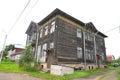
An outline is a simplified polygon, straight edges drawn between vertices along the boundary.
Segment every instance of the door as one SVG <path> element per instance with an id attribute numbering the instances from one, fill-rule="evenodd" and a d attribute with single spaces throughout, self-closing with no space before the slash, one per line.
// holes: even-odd
<path id="1" fill-rule="evenodd" d="M 51 65 L 54 64 L 54 59 L 55 61 L 54 56 L 54 49 L 49 49 L 51 50 L 47 50 L 47 68 L 50 68 Z"/>

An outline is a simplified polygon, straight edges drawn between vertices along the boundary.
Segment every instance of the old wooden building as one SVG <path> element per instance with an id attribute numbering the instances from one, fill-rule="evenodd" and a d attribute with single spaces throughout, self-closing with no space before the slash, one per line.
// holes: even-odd
<path id="1" fill-rule="evenodd" d="M 50 65 L 53 64 L 70 66 L 75 67 L 92 68 L 92 69 L 95 68 L 103 67 L 106 63 L 106 55 L 104 38 L 108 37 L 96 29 L 92 22 L 86 23 L 84 23 L 77 19 L 62 11 L 58 9 L 56 9 L 41 21 L 39 23 L 31 22 L 28 29 L 27 28 L 26 34 L 28 35 L 27 40 L 27 42 L 30 42 L 33 47 L 33 49 L 35 56 L 34 56 L 37 60 L 41 62 L 43 68 L 47 67 L 50 68 Z"/>

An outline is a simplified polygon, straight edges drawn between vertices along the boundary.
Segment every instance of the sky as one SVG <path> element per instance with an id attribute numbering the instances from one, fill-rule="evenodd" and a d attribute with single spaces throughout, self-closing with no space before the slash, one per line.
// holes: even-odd
<path id="1" fill-rule="evenodd" d="M 120 1 L 118 0 L 31 0 L 29 4 L 26 8 L 22 15 L 20 17 L 17 22 L 16 21 L 17 19 L 20 14 L 29 0 L 0 0 L 0 39 L 0 51 L 3 47 L 3 46 L 5 39 L 5 35 L 7 35 L 8 36 L 5 44 L 7 45 L 10 44 L 20 44 L 24 46 L 25 46 L 26 40 L 26 35 L 25 33 L 31 21 L 38 22 L 39 22 L 50 13 L 55 9 L 58 8 L 72 16 L 81 21 L 85 23 L 89 22 L 93 22 L 93 23 L 97 29 L 103 33 L 108 36 L 105 40 L 106 48 L 106 54 L 109 55 L 114 55 L 116 59 L 117 58 L 120 57 L 120 46 L 119 48 L 120 42 L 120 3 L 119 5 Z M 16 22 L 16 25 L 15 23 Z"/>

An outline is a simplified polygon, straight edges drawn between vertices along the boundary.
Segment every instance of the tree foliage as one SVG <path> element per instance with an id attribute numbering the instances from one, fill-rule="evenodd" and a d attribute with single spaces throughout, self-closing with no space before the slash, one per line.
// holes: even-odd
<path id="1" fill-rule="evenodd" d="M 25 49 L 22 55 L 21 56 L 20 63 L 19 61 L 19 66 L 25 68 L 30 68 L 31 67 L 31 63 L 34 62 L 34 55 L 32 50 L 32 46 L 29 44 L 28 44 Z"/>
<path id="2" fill-rule="evenodd" d="M 32 46 L 29 44 L 28 44 L 25 49 L 21 57 L 21 60 L 23 63 L 27 63 L 28 64 L 34 61 L 34 57 L 32 49 Z"/>
<path id="3" fill-rule="evenodd" d="M 7 45 L 4 50 L 3 53 L 3 59 L 7 59 L 6 55 L 7 56 L 8 55 L 8 51 L 12 49 L 14 49 L 14 45 L 10 44 L 11 45 Z"/>

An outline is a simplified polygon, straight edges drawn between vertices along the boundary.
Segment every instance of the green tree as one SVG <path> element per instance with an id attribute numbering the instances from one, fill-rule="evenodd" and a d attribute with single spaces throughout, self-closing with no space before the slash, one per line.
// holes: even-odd
<path id="1" fill-rule="evenodd" d="M 8 55 L 8 51 L 12 49 L 13 50 L 14 49 L 14 45 L 10 44 L 11 45 L 7 45 L 4 50 L 3 53 L 3 59 L 7 59 L 6 55 L 7 56 Z"/>
<path id="2" fill-rule="evenodd" d="M 19 61 L 19 66 L 24 69 L 29 69 L 31 67 L 31 63 L 35 62 L 34 61 L 34 55 L 32 50 L 32 46 L 29 44 L 28 44 L 25 49 L 22 55 L 21 56 L 20 63 Z"/>

